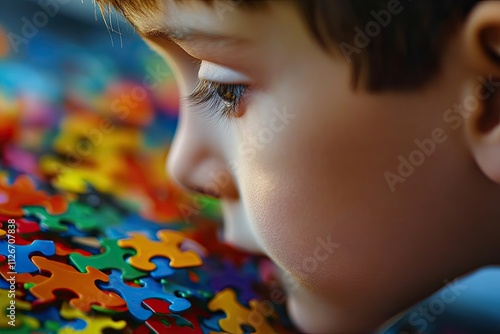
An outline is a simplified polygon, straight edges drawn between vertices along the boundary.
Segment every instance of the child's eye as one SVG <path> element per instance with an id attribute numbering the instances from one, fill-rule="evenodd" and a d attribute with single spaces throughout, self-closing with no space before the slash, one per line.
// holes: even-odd
<path id="1" fill-rule="evenodd" d="M 205 107 L 204 110 L 211 116 L 217 116 L 221 118 L 227 118 L 238 117 L 239 107 L 246 90 L 248 86 L 240 84 L 228 84 L 213 82 L 206 80 L 200 79 L 195 89 L 187 98 L 187 99 L 191 104 Z"/>

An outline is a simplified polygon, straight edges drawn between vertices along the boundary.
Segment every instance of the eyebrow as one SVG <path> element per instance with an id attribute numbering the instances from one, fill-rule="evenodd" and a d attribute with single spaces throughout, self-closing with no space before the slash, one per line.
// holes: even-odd
<path id="1" fill-rule="evenodd" d="M 191 28 L 167 27 L 163 28 L 149 28 L 144 30 L 139 33 L 148 38 L 159 38 L 171 41 L 178 42 L 206 41 L 217 42 L 224 41 L 238 43 L 245 42 L 249 41 L 235 36 L 231 36 L 220 34 L 203 31 Z"/>

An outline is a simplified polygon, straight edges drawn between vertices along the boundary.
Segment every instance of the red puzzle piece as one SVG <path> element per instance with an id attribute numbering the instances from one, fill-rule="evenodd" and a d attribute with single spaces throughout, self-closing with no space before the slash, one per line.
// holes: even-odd
<path id="1" fill-rule="evenodd" d="M 42 191 L 36 189 L 34 182 L 26 175 L 19 175 L 11 186 L 5 179 L 0 179 L 0 214 L 11 216 L 19 217 L 23 216 L 24 213 L 22 209 L 23 206 L 41 206 L 46 207 L 51 214 L 63 214 L 67 209 L 67 203 L 63 196 L 57 195 L 51 196 Z"/>
<path id="2" fill-rule="evenodd" d="M 175 320 L 176 318 L 169 310 L 170 303 L 159 299 L 148 299 L 141 302 L 155 314 L 144 323 L 153 331 L 157 333 L 167 333 L 169 332 L 177 334 L 203 334 L 200 322 L 200 317 L 207 318 L 209 313 L 200 309 L 194 305 L 189 309 L 176 317 L 180 317 L 179 316 L 186 320 L 184 326 L 179 326 Z M 166 325 L 165 321 L 171 325 L 170 326 Z M 190 327 L 188 323 L 192 325 Z"/>
<path id="3" fill-rule="evenodd" d="M 70 291 L 78 296 L 70 300 L 70 305 L 84 312 L 90 311 L 92 305 L 98 305 L 104 308 L 122 310 L 126 304 L 124 300 L 115 293 L 105 292 L 99 289 L 95 284 L 97 280 L 105 282 L 109 281 L 108 276 L 95 268 L 90 267 L 86 267 L 87 273 L 81 273 L 71 266 L 66 264 L 54 261 L 38 256 L 34 256 L 31 261 L 42 271 L 51 273 L 50 278 L 31 288 L 30 291 L 37 299 L 33 304 L 38 304 L 55 301 L 56 297 L 53 292 L 60 290 Z"/>
<path id="4" fill-rule="evenodd" d="M 62 256 L 69 256 L 69 254 L 74 253 L 78 253 L 84 256 L 90 256 L 93 254 L 90 252 L 82 249 L 76 248 L 72 248 L 72 246 L 67 244 L 66 243 L 66 242 L 62 240 L 56 241 L 54 239 L 54 241 L 56 248 L 56 254 Z"/>
<path id="5" fill-rule="evenodd" d="M 40 227 L 38 223 L 27 219 L 18 217 L 16 218 L 11 217 L 0 214 L 0 223 L 6 223 L 11 219 L 15 219 L 16 228 L 16 232 L 22 234 L 26 234 L 35 233 L 40 231 Z"/>

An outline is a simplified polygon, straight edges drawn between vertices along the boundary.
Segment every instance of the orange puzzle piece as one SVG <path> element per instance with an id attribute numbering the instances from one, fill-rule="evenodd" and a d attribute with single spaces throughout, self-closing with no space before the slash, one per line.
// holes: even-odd
<path id="1" fill-rule="evenodd" d="M 276 333 L 267 322 L 262 313 L 258 310 L 259 302 L 255 300 L 249 301 L 250 309 L 242 305 L 237 301 L 235 292 L 230 289 L 225 289 L 220 292 L 208 303 L 208 309 L 214 312 L 220 310 L 226 313 L 226 318 L 219 320 L 219 326 L 223 331 L 236 334 L 243 334 L 245 333 L 241 327 L 241 325 L 246 324 L 252 326 L 254 330 L 253 334 L 265 334 Z"/>
<path id="2" fill-rule="evenodd" d="M 30 291 L 37 299 L 35 303 L 53 302 L 56 298 L 54 292 L 58 290 L 64 290 L 74 292 L 78 297 L 70 299 L 70 305 L 84 312 L 88 312 L 91 308 L 91 305 L 98 305 L 105 308 L 112 309 L 122 309 L 127 303 L 115 293 L 101 291 L 95 284 L 96 279 L 105 282 L 109 282 L 109 277 L 101 271 L 89 266 L 86 267 L 87 273 L 81 273 L 71 266 L 60 262 L 54 261 L 39 256 L 35 256 L 30 259 L 41 271 L 50 272 L 51 274 L 50 278 L 32 287 Z"/>
<path id="3" fill-rule="evenodd" d="M 162 230 L 157 232 L 157 237 L 162 241 L 152 241 L 145 236 L 139 233 L 133 233 L 132 238 L 128 239 L 119 240 L 118 245 L 123 248 L 132 248 L 136 250 L 137 254 L 129 258 L 130 264 L 136 268 L 145 271 L 152 271 L 156 269 L 156 265 L 149 260 L 155 257 L 166 257 L 170 259 L 169 267 L 176 268 L 182 268 L 202 265 L 202 261 L 199 255 L 193 251 L 182 251 L 179 247 L 186 237 L 183 233 L 169 230 Z"/>
<path id="4" fill-rule="evenodd" d="M 22 208 L 24 206 L 41 206 L 46 207 L 48 212 L 52 214 L 63 214 L 67 209 L 67 203 L 63 196 L 57 195 L 51 196 L 44 192 L 36 189 L 34 182 L 26 175 L 19 175 L 11 186 L 10 186 L 5 178 L 0 178 L 0 214 L 19 217 L 24 215 Z"/>
<path id="5" fill-rule="evenodd" d="M 17 273 L 16 275 L 15 273 L 16 284 L 22 285 L 27 284 L 38 284 L 43 282 L 48 279 L 47 277 L 37 274 L 38 275 L 33 275 L 29 273 L 25 273 L 21 274 Z M 3 264 L 5 265 L 0 266 L 0 274 L 5 280 L 10 279 L 12 275 L 8 273 L 10 272 L 9 268 L 7 264 Z"/>

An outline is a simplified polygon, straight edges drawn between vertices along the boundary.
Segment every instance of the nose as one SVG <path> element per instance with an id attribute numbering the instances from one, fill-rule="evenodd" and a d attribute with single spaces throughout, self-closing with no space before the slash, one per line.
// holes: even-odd
<path id="1" fill-rule="evenodd" d="M 229 168 L 224 150 L 224 141 L 227 142 L 229 138 L 223 138 L 215 130 L 206 124 L 207 122 L 203 116 L 189 110 L 182 110 L 179 117 L 179 125 L 170 150 L 167 166 L 168 171 L 171 177 L 178 183 L 189 190 L 217 198 L 223 198 L 236 199 L 238 195 L 237 189 L 234 178 Z"/>

